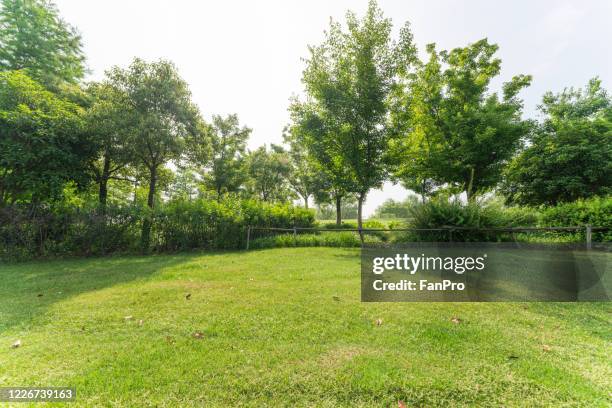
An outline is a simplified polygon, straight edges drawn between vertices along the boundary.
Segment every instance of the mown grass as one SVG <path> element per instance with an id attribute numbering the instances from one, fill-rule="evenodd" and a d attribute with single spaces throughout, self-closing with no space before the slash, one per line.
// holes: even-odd
<path id="1" fill-rule="evenodd" d="M 319 248 L 286 248 L 257 251 L 37 262 L 0 266 L 0 386 L 76 386 L 78 406 L 397 406 L 398 399 L 410 406 L 609 406 L 612 372 L 610 354 L 612 306 L 608 303 L 508 303 L 490 304 L 394 303 L 364 304 L 359 301 L 359 249 Z M 16 349 L 9 346 L 19 338 L 23 344 Z"/>

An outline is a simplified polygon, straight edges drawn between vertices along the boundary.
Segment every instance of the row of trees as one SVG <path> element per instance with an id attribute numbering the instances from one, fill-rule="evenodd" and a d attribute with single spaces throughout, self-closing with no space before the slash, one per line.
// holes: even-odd
<path id="1" fill-rule="evenodd" d="M 348 12 L 345 27 L 332 21 L 322 44 L 311 48 L 303 75 L 306 98 L 293 100 L 291 135 L 306 149 L 311 167 L 324 175 L 331 193 L 338 202 L 348 193 L 358 196 L 358 222 L 361 227 L 361 208 L 367 193 L 387 180 L 399 181 L 424 199 L 439 194 L 465 194 L 468 200 L 493 190 L 503 192 L 508 202 L 529 205 L 554 204 L 594 195 L 606 195 L 612 191 L 612 100 L 598 79 L 592 79 L 584 90 L 567 89 L 559 94 L 546 93 L 540 109 L 545 119 L 540 123 L 522 118 L 523 102 L 517 95 L 533 80 L 529 75 L 517 75 L 503 85 L 501 95 L 490 91 L 491 81 L 500 74 L 501 60 L 495 56 L 498 47 L 484 39 L 467 46 L 447 51 L 437 49 L 435 44 L 427 45 L 427 60 L 419 60 L 408 23 L 401 29 L 397 40 L 392 39 L 391 21 L 386 18 L 373 0 L 362 20 Z"/>
<path id="2" fill-rule="evenodd" d="M 45 0 L 3 0 L 0 18 L 0 206 L 22 203 L 38 204 L 64 199 L 67 184 L 73 186 L 84 196 L 95 190 L 101 210 L 105 211 L 110 189 L 114 188 L 119 198 L 122 189 L 146 184 L 146 204 L 153 209 L 160 196 L 160 182 L 167 196 L 202 194 L 220 199 L 228 192 L 268 200 L 286 201 L 294 197 L 290 182 L 294 180 L 292 166 L 300 164 L 299 157 L 279 146 L 263 147 L 249 153 L 246 148 L 251 129 L 240 125 L 237 115 L 214 116 L 211 123 L 206 123 L 192 99 L 188 86 L 172 63 L 164 60 L 150 63 L 136 58 L 128 68 L 112 67 L 101 82 L 83 83 L 85 58 L 79 33 L 60 18 L 54 4 Z"/>
<path id="3" fill-rule="evenodd" d="M 387 180 L 399 181 L 424 199 L 439 194 L 465 194 L 469 200 L 495 189 L 503 193 L 509 202 L 532 205 L 549 204 L 610 193 L 612 176 L 612 100 L 596 78 L 583 90 L 568 89 L 559 94 L 545 94 L 541 108 L 544 121 L 523 120 L 519 92 L 530 84 L 530 76 L 519 75 L 503 85 L 501 96 L 490 91 L 491 81 L 500 74 L 501 62 L 495 55 L 498 47 L 484 40 L 449 51 L 439 51 L 433 43 L 427 47 L 427 60 L 420 61 L 408 23 L 400 30 L 398 40 L 392 39 L 392 24 L 372 0 L 363 19 L 348 12 L 345 26 L 332 21 L 322 44 L 311 47 L 303 75 L 305 97 L 291 101 L 291 123 L 284 131 L 285 146 L 272 145 L 248 152 L 247 143 L 251 130 L 240 124 L 237 115 L 215 116 L 208 124 L 192 100 L 188 86 L 171 62 L 134 60 L 128 68 L 112 67 L 102 81 L 83 84 L 85 58 L 78 32 L 60 18 L 56 9 L 48 0 L 2 0 L 0 15 L 0 206 L 26 203 L 34 205 L 65 199 L 70 190 L 85 198 L 95 196 L 103 213 L 109 200 L 138 200 L 141 195 L 151 209 L 162 197 L 183 198 L 198 195 L 221 201 L 228 194 L 270 201 L 288 201 L 299 197 L 307 208 L 309 199 L 335 206 L 338 224 L 343 204 L 356 199 L 358 223 L 361 228 L 363 203 L 369 191 Z M 150 226 L 145 222 L 142 237 L 146 242 Z"/>

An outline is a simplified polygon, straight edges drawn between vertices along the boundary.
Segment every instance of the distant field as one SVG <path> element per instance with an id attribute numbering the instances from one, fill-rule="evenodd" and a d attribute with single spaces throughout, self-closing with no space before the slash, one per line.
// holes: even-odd
<path id="1" fill-rule="evenodd" d="M 397 406 L 400 399 L 409 407 L 452 406 L 558 406 L 609 407 L 612 367 L 609 351 L 612 338 L 612 305 L 608 303 L 361 303 L 359 297 L 359 250 L 335 248 L 284 248 L 246 252 L 208 253 L 39 262 L 0 266 L 0 386 L 76 386 L 78 406 L 348 406 Z M 21 340 L 21 347 L 10 348 L 16 340 Z"/>

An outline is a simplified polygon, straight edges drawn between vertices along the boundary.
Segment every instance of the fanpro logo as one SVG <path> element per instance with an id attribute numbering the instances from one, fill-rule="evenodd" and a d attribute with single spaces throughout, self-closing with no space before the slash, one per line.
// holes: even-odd
<path id="1" fill-rule="evenodd" d="M 407 254 L 396 254 L 395 256 L 389 257 L 377 257 L 373 258 L 373 265 L 372 272 L 377 275 L 381 275 L 387 270 L 397 270 L 409 272 L 412 275 L 419 271 L 453 271 L 458 274 L 462 274 L 467 271 L 476 270 L 482 271 L 485 267 L 486 253 L 479 257 L 429 257 L 424 254 L 414 257 Z"/>

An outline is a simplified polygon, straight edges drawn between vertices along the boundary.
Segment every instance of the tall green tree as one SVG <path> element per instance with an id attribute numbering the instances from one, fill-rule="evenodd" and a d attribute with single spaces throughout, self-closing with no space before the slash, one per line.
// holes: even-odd
<path id="1" fill-rule="evenodd" d="M 392 23 L 385 17 L 375 1 L 370 1 L 366 14 L 360 20 L 350 11 L 346 16 L 346 30 L 338 23 L 332 21 L 321 45 L 310 48 L 310 55 L 306 62 L 303 79 L 308 97 L 315 107 L 312 111 L 321 121 L 321 132 L 309 132 L 309 145 L 319 144 L 328 158 L 338 166 L 344 168 L 348 174 L 345 190 L 358 195 L 358 227 L 362 227 L 362 209 L 365 198 L 370 189 L 380 187 L 388 175 L 386 155 L 391 132 L 387 124 L 388 105 L 387 100 L 397 81 L 398 74 L 407 70 L 415 58 L 416 52 L 408 26 L 401 28 L 398 42 L 391 39 Z"/>
<path id="2" fill-rule="evenodd" d="M 333 122 L 325 122 L 325 112 L 319 111 L 317 105 L 311 101 L 302 102 L 294 100 L 290 108 L 292 118 L 291 133 L 296 143 L 305 148 L 309 162 L 317 176 L 314 180 L 316 184 L 313 191 L 313 195 L 317 204 L 335 203 L 336 213 L 336 224 L 340 225 L 342 221 L 342 203 L 345 197 L 349 194 L 348 190 L 353 181 L 351 172 L 338 157 L 336 153 L 337 148 L 333 134 Z"/>
<path id="3" fill-rule="evenodd" d="M 22 71 L 0 71 L 0 206 L 17 202 L 38 203 L 61 198 L 64 187 L 70 181 L 82 186 L 87 184 L 86 164 L 95 153 L 92 143 L 85 136 L 82 108 L 58 97 L 49 91 Z"/>
<path id="4" fill-rule="evenodd" d="M 567 89 L 557 94 L 549 92 L 544 95 L 540 109 L 544 116 L 544 121 L 529 137 L 524 149 L 513 161 L 505 173 L 505 181 L 502 189 L 509 202 L 530 205 L 554 205 L 560 202 L 567 202 L 598 195 L 612 194 L 612 98 L 601 85 L 601 81 L 596 78 L 591 80 L 584 89 Z"/>
<path id="5" fill-rule="evenodd" d="M 427 46 L 429 60 L 412 73 L 406 76 L 407 82 L 393 94 L 392 122 L 398 133 L 392 148 L 395 164 L 394 175 L 408 187 L 423 195 L 429 194 L 437 187 L 446 186 L 455 191 L 464 191 L 469 201 L 478 194 L 494 187 L 500 182 L 503 168 L 519 148 L 521 139 L 527 135 L 532 123 L 521 119 L 522 102 L 517 96 L 518 92 L 530 84 L 531 76 L 518 75 L 503 85 L 503 94 L 501 98 L 495 93 L 489 93 L 490 82 L 500 73 L 501 60 L 494 57 L 498 47 L 484 39 L 465 47 L 438 52 L 433 43 Z"/>
<path id="6" fill-rule="evenodd" d="M 26 69 L 30 76 L 46 86 L 56 87 L 63 83 L 75 83 L 84 77 L 85 69 L 81 38 L 76 29 L 61 19 L 53 2 L 45 0 L 2 0 L 0 12 L 0 70 L 17 70 Z"/>
<path id="7" fill-rule="evenodd" d="M 286 127 L 283 135 L 284 141 L 289 147 L 288 154 L 290 170 L 289 168 L 288 180 L 292 188 L 300 197 L 304 202 L 305 209 L 309 209 L 309 198 L 314 195 L 321 186 L 321 177 L 325 177 L 316 168 L 316 164 L 309 158 L 307 150 L 296 132 L 297 127 Z"/>
<path id="8" fill-rule="evenodd" d="M 89 164 L 93 178 L 98 185 L 98 200 L 102 210 L 105 210 L 108 194 L 108 184 L 110 180 L 126 180 L 125 170 L 128 165 L 137 163 L 133 142 L 133 134 L 136 130 L 132 126 L 134 117 L 129 100 L 126 93 L 115 87 L 109 82 L 91 83 L 86 91 L 90 99 L 84 116 L 87 130 L 99 153 Z"/>
<path id="9" fill-rule="evenodd" d="M 269 150 L 265 145 L 251 152 L 248 156 L 248 171 L 250 178 L 247 184 L 247 190 L 249 190 L 251 195 L 256 197 L 264 201 L 278 201 L 283 202 L 288 201 L 291 197 L 291 192 L 287 183 L 290 168 L 288 156 L 282 147 L 272 144 Z"/>
<path id="10" fill-rule="evenodd" d="M 213 116 L 210 135 L 211 148 L 212 152 L 210 162 L 206 167 L 206 171 L 204 175 L 204 181 L 207 188 L 215 191 L 218 201 L 222 198 L 223 194 L 230 192 L 238 192 L 247 177 L 245 166 L 246 145 L 251 131 L 247 126 L 240 126 L 238 117 L 235 113 L 224 118 L 217 115 Z"/>
<path id="11" fill-rule="evenodd" d="M 149 186 L 147 202 L 148 208 L 154 208 L 159 171 L 167 162 L 178 161 L 191 153 L 189 150 L 203 141 L 202 122 L 198 109 L 192 102 L 187 83 L 180 77 L 173 63 L 163 60 L 149 63 L 136 58 L 127 69 L 113 68 L 107 74 L 113 87 L 126 95 L 131 113 L 132 131 L 129 132 L 131 144 L 135 155 L 147 170 Z M 151 223 L 146 219 L 143 225 L 142 240 L 143 250 L 148 248 Z"/>

